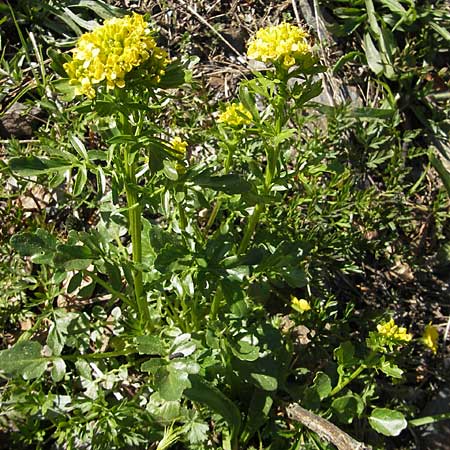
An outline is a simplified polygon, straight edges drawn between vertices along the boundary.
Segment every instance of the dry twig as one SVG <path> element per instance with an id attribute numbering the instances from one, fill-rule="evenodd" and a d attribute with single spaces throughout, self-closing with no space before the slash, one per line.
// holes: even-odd
<path id="1" fill-rule="evenodd" d="M 301 423 L 309 429 L 317 434 L 319 437 L 336 446 L 338 450 L 370 450 L 370 447 L 354 439 L 349 435 L 327 420 L 303 408 L 299 405 L 294 403 L 287 406 L 286 408 L 286 412 L 289 418 Z"/>

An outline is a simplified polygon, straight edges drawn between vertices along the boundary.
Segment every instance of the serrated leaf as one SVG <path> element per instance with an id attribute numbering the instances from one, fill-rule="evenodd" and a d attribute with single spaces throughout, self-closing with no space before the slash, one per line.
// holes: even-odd
<path id="1" fill-rule="evenodd" d="M 198 444 L 207 440 L 209 432 L 209 425 L 203 422 L 192 421 L 185 424 L 185 430 L 186 436 L 190 444 Z"/>
<path id="2" fill-rule="evenodd" d="M 23 342 L 19 342 L 9 349 L 0 351 L 0 371 L 12 376 L 21 376 L 25 379 L 31 379 L 38 378 L 45 372 L 48 363 L 48 359 L 42 356 L 42 345 L 35 341 L 25 341 Z"/>
<path id="3" fill-rule="evenodd" d="M 369 422 L 373 429 L 382 434 L 386 436 L 398 436 L 401 432 L 401 431 L 407 427 L 407 422 L 404 416 L 401 412 L 384 408 L 375 408 L 369 418 Z"/>

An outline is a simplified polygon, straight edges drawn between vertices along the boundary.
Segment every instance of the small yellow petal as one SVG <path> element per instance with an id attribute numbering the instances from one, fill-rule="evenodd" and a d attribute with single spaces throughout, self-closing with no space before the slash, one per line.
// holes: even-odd
<path id="1" fill-rule="evenodd" d="M 430 322 L 425 328 L 424 334 L 422 336 L 422 341 L 425 345 L 431 349 L 434 354 L 436 354 L 438 349 L 438 345 L 439 335 L 438 329 L 433 325 Z"/>
<path id="2" fill-rule="evenodd" d="M 291 296 L 291 307 L 298 312 L 303 313 L 312 309 L 308 301 L 304 299 L 299 299 L 295 296 Z"/>

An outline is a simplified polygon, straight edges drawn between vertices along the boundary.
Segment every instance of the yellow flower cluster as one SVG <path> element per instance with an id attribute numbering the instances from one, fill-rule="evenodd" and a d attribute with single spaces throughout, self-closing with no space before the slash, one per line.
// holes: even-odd
<path id="1" fill-rule="evenodd" d="M 218 122 L 226 124 L 230 126 L 240 126 L 250 124 L 252 119 L 251 113 L 246 109 L 242 103 L 233 103 L 228 105 L 224 111 L 220 114 L 218 118 Z"/>
<path id="2" fill-rule="evenodd" d="M 389 320 L 391 321 L 377 325 L 377 332 L 389 338 L 400 341 L 404 341 L 408 342 L 412 340 L 412 334 L 407 332 L 406 328 L 402 327 L 398 327 L 395 323 L 393 319 Z"/>
<path id="3" fill-rule="evenodd" d="M 285 23 L 260 29 L 257 33 L 255 37 L 249 41 L 247 55 L 250 59 L 254 59 L 265 63 L 276 62 L 281 63 L 284 68 L 290 68 L 297 62 L 302 59 L 311 57 L 311 49 L 308 40 L 309 35 L 306 31 L 299 27 Z"/>
<path id="4" fill-rule="evenodd" d="M 64 68 L 70 79 L 70 83 L 75 86 L 77 95 L 84 94 L 91 98 L 96 97 L 95 87 L 104 81 L 108 89 L 125 87 L 125 78 L 133 69 L 140 67 L 145 75 L 145 80 L 151 83 L 157 83 L 164 72 L 165 67 L 169 62 L 166 51 L 158 47 L 150 32 L 149 25 L 140 14 L 133 13 L 133 15 L 106 20 L 103 25 L 88 33 L 83 34 L 79 39 L 76 47 L 72 50 L 73 54 L 72 60 L 64 64 Z"/>
<path id="5" fill-rule="evenodd" d="M 295 296 L 291 296 L 291 307 L 296 311 L 302 313 L 303 313 L 312 309 L 308 301 L 304 299 L 299 299 Z"/>
<path id="6" fill-rule="evenodd" d="M 430 324 L 426 326 L 424 333 L 422 337 L 422 341 L 425 345 L 431 349 L 434 354 L 436 354 L 438 349 L 438 345 L 439 333 L 436 327 Z"/>
<path id="7" fill-rule="evenodd" d="M 182 157 L 184 157 L 186 152 L 187 146 L 188 146 L 187 142 L 183 140 L 178 136 L 175 136 L 171 141 L 171 146 L 174 151 Z"/>

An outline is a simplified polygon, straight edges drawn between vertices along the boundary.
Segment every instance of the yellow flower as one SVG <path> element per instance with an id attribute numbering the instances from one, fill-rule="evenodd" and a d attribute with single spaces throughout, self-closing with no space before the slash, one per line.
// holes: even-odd
<path id="1" fill-rule="evenodd" d="M 439 333 L 436 327 L 434 326 L 430 323 L 425 328 L 425 329 L 424 333 L 422 337 L 422 341 L 425 345 L 431 349 L 434 354 L 436 354 L 438 349 L 438 345 Z"/>
<path id="2" fill-rule="evenodd" d="M 395 340 L 404 341 L 408 342 L 412 340 L 412 334 L 407 332 L 406 328 L 402 327 L 398 327 L 392 318 L 390 321 L 377 325 L 378 334 L 379 333 L 387 337 Z"/>
<path id="3" fill-rule="evenodd" d="M 171 146 L 174 151 L 182 157 L 185 155 L 188 144 L 187 142 L 183 140 L 178 136 L 175 136 L 171 141 Z"/>
<path id="4" fill-rule="evenodd" d="M 240 126 L 250 124 L 252 119 L 251 113 L 246 109 L 242 103 L 232 103 L 227 106 L 225 110 L 220 114 L 218 118 L 218 122 L 226 124 L 230 126 Z"/>
<path id="5" fill-rule="evenodd" d="M 158 83 L 169 61 L 165 50 L 159 48 L 150 33 L 149 24 L 144 20 L 143 16 L 133 13 L 133 15 L 106 20 L 103 25 L 98 27 L 91 32 L 83 34 L 79 39 L 76 46 L 72 51 L 73 55 L 71 61 L 64 64 L 64 68 L 70 79 L 70 83 L 75 86 L 77 95 L 83 94 L 91 98 L 95 97 L 97 88 L 101 83 L 105 82 L 107 89 L 124 88 L 126 83 L 125 77 L 133 71 L 147 82 Z M 139 75 L 134 69 L 138 68 L 142 69 Z"/>
<path id="6" fill-rule="evenodd" d="M 256 33 L 256 36 L 251 39 L 248 45 L 247 55 L 250 59 L 254 59 L 265 63 L 276 62 L 281 63 L 284 68 L 290 68 L 299 61 L 303 59 L 309 59 L 312 53 L 311 48 L 308 42 L 309 35 L 304 29 L 287 23 L 282 24 L 261 29 Z"/>
<path id="7" fill-rule="evenodd" d="M 299 299 L 296 297 L 291 295 L 291 307 L 296 311 L 302 313 L 311 310 L 311 306 L 310 306 L 309 302 L 303 299 Z"/>

